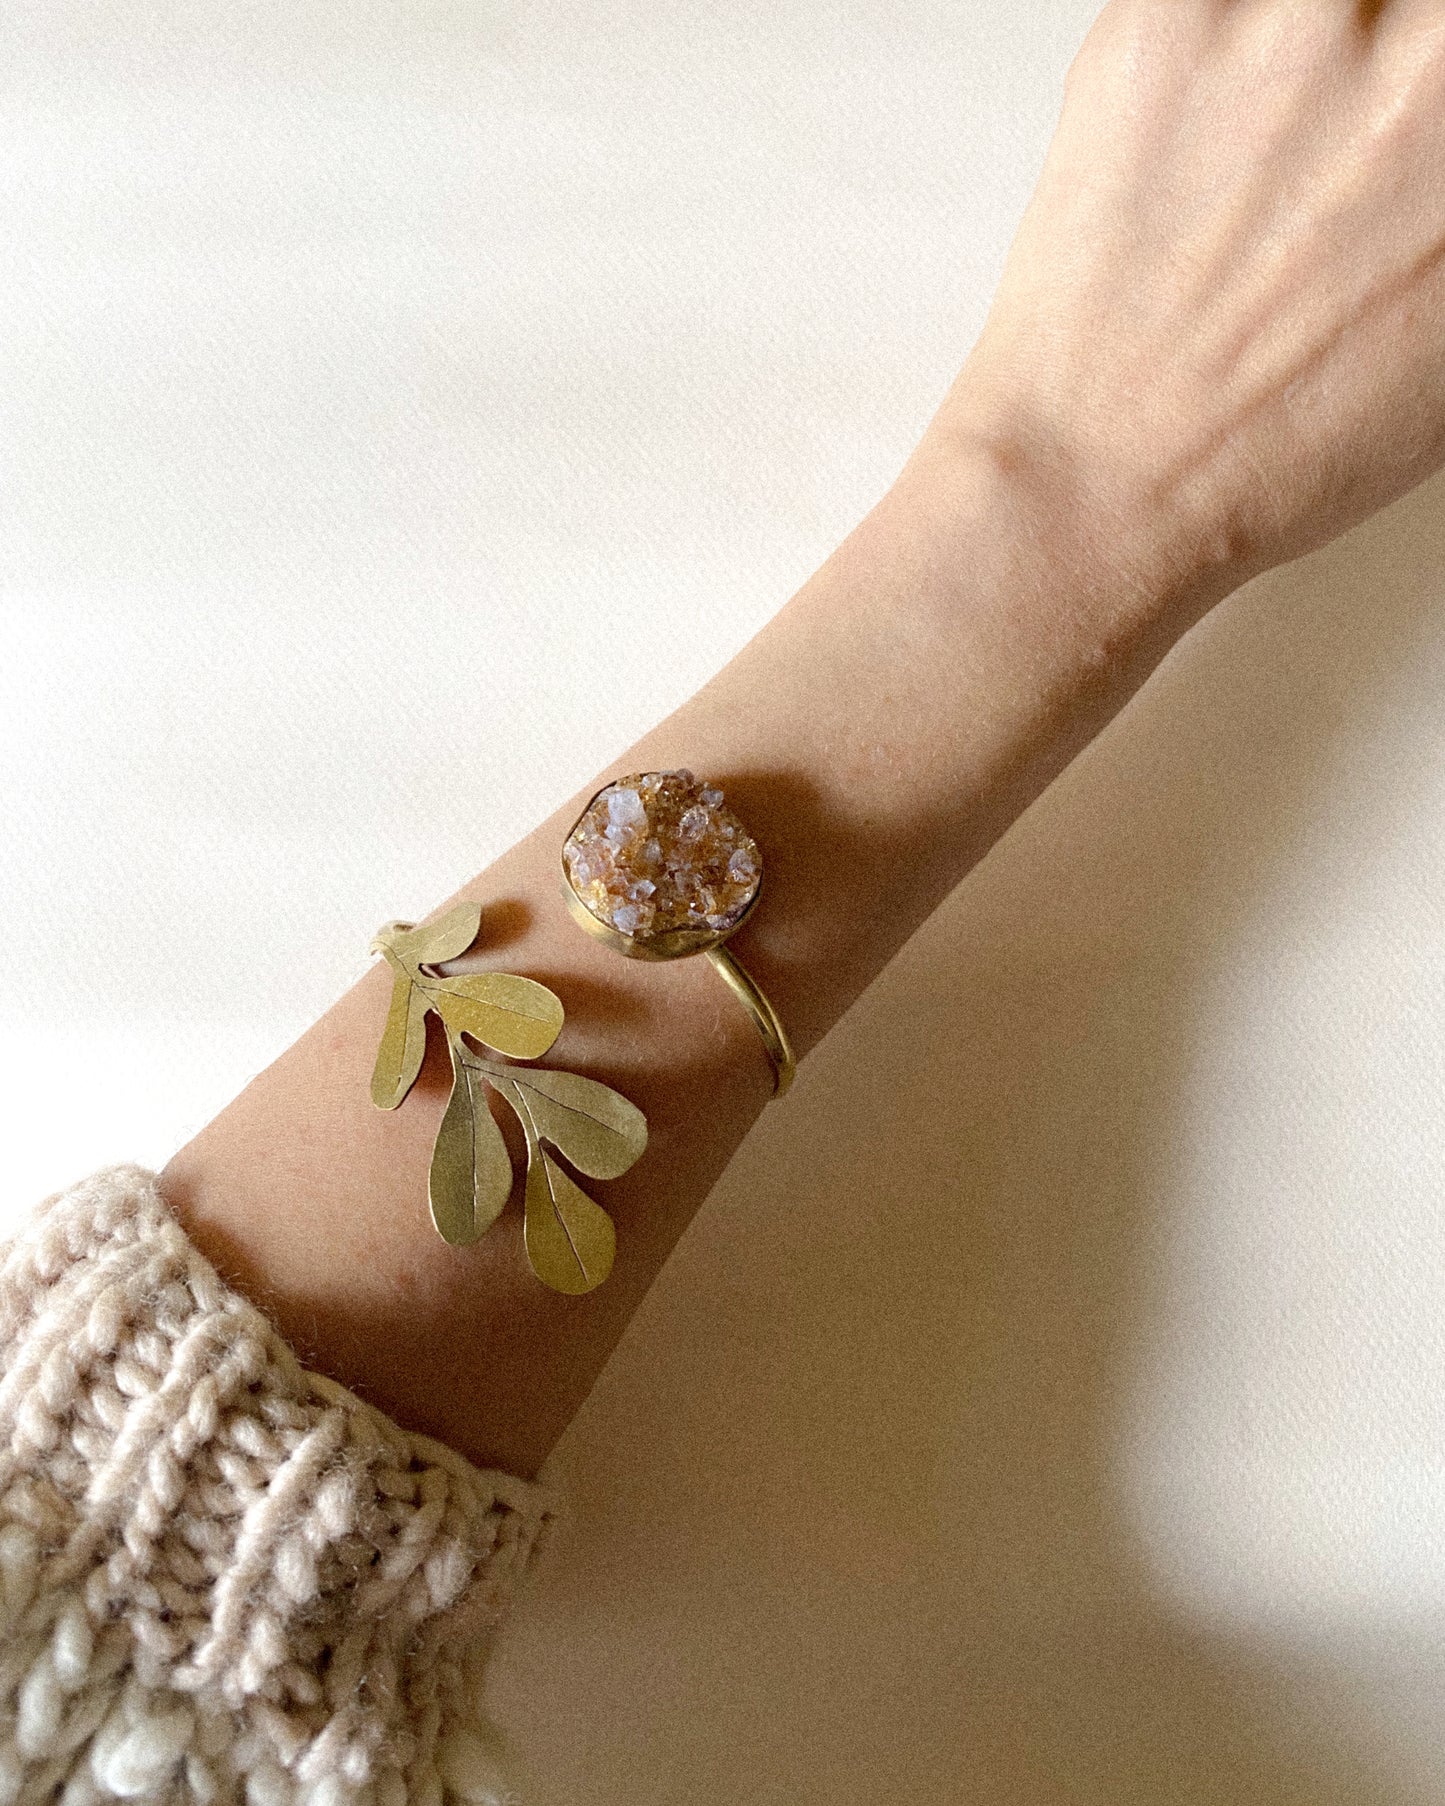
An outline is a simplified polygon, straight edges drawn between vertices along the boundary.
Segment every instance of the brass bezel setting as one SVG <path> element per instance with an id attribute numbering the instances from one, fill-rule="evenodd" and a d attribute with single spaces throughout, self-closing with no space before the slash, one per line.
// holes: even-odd
<path id="1" fill-rule="evenodd" d="M 628 935 L 594 914 L 573 886 L 567 867 L 566 844 L 582 820 L 604 792 L 621 780 L 613 779 L 598 787 L 583 806 L 564 836 L 559 861 L 559 872 L 564 898 L 573 916 L 584 930 L 625 957 L 653 961 L 664 961 L 704 953 L 719 946 L 740 928 L 755 908 L 761 892 L 766 872 L 765 861 L 748 903 L 735 921 L 725 929 L 699 928 L 678 928 L 644 939 Z"/>
<path id="2" fill-rule="evenodd" d="M 627 958 L 657 963 L 704 953 L 750 1015 L 757 1028 L 774 1073 L 774 1098 L 782 1096 L 789 1088 L 796 1073 L 796 1059 L 780 1017 L 757 984 L 724 945 L 749 919 L 762 893 L 767 864 L 759 848 L 760 871 L 750 899 L 735 921 L 724 929 L 680 928 L 642 939 L 628 935 L 594 914 L 574 887 L 567 867 L 566 843 L 601 795 L 622 780 L 615 777 L 597 788 L 582 807 L 563 838 L 558 871 L 561 894 L 572 917 L 589 936 Z"/>

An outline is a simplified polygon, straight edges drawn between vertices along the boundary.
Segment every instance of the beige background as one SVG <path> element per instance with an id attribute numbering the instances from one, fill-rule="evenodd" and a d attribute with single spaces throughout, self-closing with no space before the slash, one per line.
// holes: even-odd
<path id="1" fill-rule="evenodd" d="M 1046 142 L 1088 0 L 1040 4 L 407 0 L 12 0 L 0 18 L 3 657 L 0 661 L 0 1059 L 10 1209 L 110 1158 L 161 1160 L 359 972 L 376 922 L 423 909 L 542 816 L 708 675 L 774 611 L 891 480 L 972 338 Z M 768 1114 L 684 1242 L 556 1460 L 574 1522 L 497 1656 L 495 1706 L 529 1760 L 538 1806 L 1170 1802 L 1390 1806 L 1445 1799 L 1445 1247 L 1445 985 L 1445 492 L 1437 486 L 1221 609 L 975 874 L 809 1062 L 788 1105 Z"/>

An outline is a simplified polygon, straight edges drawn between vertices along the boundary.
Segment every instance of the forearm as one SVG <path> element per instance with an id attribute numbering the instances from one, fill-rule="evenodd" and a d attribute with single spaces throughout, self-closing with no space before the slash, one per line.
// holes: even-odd
<path id="1" fill-rule="evenodd" d="M 413 1100 L 394 1114 L 372 1109 L 368 1081 L 390 987 L 383 967 L 371 973 L 171 1162 L 163 1188 L 204 1250 L 262 1304 L 311 1363 L 481 1462 L 533 1473 L 577 1408 L 652 1278 L 770 1095 L 771 1072 L 752 1024 L 703 959 L 656 964 L 622 960 L 581 934 L 556 889 L 560 841 L 589 794 L 622 771 L 689 766 L 721 785 L 764 851 L 764 897 L 731 944 L 774 1002 L 803 1057 L 992 842 L 1131 692 L 1170 641 L 1229 581 L 1190 567 L 1156 532 L 1089 520 L 1079 502 L 966 439 L 930 435 L 891 492 L 772 621 L 707 685 L 464 889 L 485 905 L 477 960 L 548 983 L 568 1009 L 554 1062 L 611 1083 L 647 1114 L 650 1144 L 633 1169 L 597 1192 L 618 1227 L 617 1262 L 604 1285 L 581 1298 L 551 1292 L 528 1269 L 517 1208 L 465 1250 L 442 1244 L 426 1216 L 427 1165 L 448 1082 L 444 1051 L 434 1043 Z"/>

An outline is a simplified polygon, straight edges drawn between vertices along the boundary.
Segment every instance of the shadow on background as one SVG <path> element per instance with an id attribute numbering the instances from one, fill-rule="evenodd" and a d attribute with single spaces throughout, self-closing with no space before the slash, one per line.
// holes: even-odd
<path id="1" fill-rule="evenodd" d="M 1187 1806 L 1392 1806 L 1424 1796 L 1380 1766 L 1328 1699 L 1301 1716 L 1287 1653 L 1208 1629 L 1160 1592 L 1138 1547 L 1121 1481 L 1121 1418 L 1139 1379 L 1170 1221 L 1169 1173 L 1200 990 L 1288 872 L 1300 829 L 1326 809 L 1362 730 L 1420 658 L 1445 644 L 1445 489 L 1433 484 L 1338 545 L 1236 596 L 1166 663 L 1142 697 L 1010 834 L 811 1058 L 786 1109 L 767 1114 L 690 1231 L 554 1462 L 575 1503 L 573 1525 L 498 1653 L 495 1708 L 530 1755 L 536 1802 L 749 1801 L 749 1806 L 986 1801 L 995 1806 L 1151 1801 Z"/>

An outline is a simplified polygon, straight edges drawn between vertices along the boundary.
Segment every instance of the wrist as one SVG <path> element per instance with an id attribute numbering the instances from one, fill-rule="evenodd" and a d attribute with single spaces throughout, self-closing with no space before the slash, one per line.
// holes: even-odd
<path id="1" fill-rule="evenodd" d="M 981 505 L 1009 531 L 1024 535 L 1063 592 L 1075 599 L 1094 597 L 1123 633 L 1136 632 L 1150 642 L 1180 637 L 1200 616 L 1264 567 L 1251 563 L 1230 534 L 1174 476 L 1165 479 L 1166 458 L 1152 460 L 1140 446 L 1093 456 L 1050 425 L 1042 408 L 971 377 L 967 368 L 935 414 L 898 482 L 943 515 L 956 518 L 964 535 L 973 530 Z"/>

